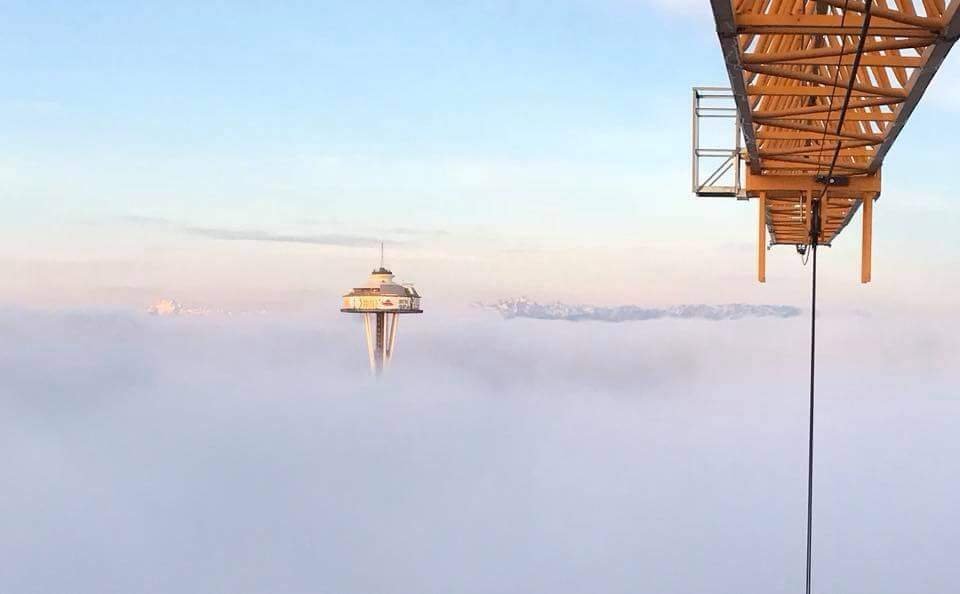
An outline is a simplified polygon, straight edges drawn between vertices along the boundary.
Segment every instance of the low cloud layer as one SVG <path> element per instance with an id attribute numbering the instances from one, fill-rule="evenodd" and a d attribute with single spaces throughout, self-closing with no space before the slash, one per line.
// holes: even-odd
<path id="1" fill-rule="evenodd" d="M 373 237 L 351 234 L 321 233 L 281 233 L 260 229 L 247 228 L 243 229 L 215 227 L 202 227 L 185 225 L 160 217 L 129 215 L 117 219 L 124 223 L 143 226 L 162 227 L 191 236 L 224 241 L 246 241 L 276 243 L 290 243 L 347 247 L 369 247 L 377 245 L 380 240 Z"/>
<path id="2" fill-rule="evenodd" d="M 0 447 L 4 453 L 4 488 L 0 490 L 0 591 L 22 593 L 180 592 L 390 594 L 463 593 L 795 593 L 803 584 L 806 428 L 806 360 L 795 348 L 806 332 L 806 319 L 745 319 L 724 324 L 663 319 L 645 324 L 558 324 L 522 318 L 508 323 L 487 315 L 448 318 L 434 313 L 403 322 L 393 369 L 381 383 L 367 377 L 361 324 L 351 317 L 279 319 L 165 318 L 114 312 L 30 313 L 0 312 Z M 815 556 L 816 590 L 885 593 L 952 591 L 960 576 L 952 555 L 958 547 L 955 460 L 960 448 L 956 333 L 941 323 L 845 321 L 821 325 Z"/>
<path id="3" fill-rule="evenodd" d="M 277 233 L 253 229 L 241 230 L 220 228 L 188 227 L 183 230 L 189 235 L 219 240 L 236 241 L 249 241 L 283 243 L 293 243 L 350 247 L 368 247 L 376 245 L 378 241 L 374 238 L 360 236 L 333 234 L 291 234 Z"/>

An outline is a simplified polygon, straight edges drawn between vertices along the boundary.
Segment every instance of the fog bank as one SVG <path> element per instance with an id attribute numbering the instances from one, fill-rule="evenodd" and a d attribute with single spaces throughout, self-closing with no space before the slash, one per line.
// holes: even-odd
<path id="1" fill-rule="evenodd" d="M 807 319 L 659 320 L 636 324 L 564 324 L 522 319 L 503 321 L 487 313 L 455 319 L 427 315 L 402 323 L 395 366 L 381 383 L 368 378 L 360 325 L 348 318 L 161 319 L 123 312 L 0 312 L 0 449 L 5 455 L 0 511 L 0 591 L 23 593 L 185 592 L 286 593 L 679 593 L 797 592 L 803 587 Z M 960 451 L 956 332 L 939 322 L 889 321 L 883 325 L 852 317 L 821 324 L 815 552 L 817 592 L 951 592 L 960 575 L 952 556 L 960 543 L 954 495 L 960 485 L 953 460 Z"/>

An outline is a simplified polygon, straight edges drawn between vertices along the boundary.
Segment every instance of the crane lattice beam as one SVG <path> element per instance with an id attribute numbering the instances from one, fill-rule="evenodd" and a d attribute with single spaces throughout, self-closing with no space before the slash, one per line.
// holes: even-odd
<path id="1" fill-rule="evenodd" d="M 795 244 L 809 235 L 812 203 L 819 200 L 824 214 L 818 242 L 829 246 L 865 202 L 879 198 L 881 168 L 884 160 L 960 32 L 960 0 L 903 0 L 867 2 L 856 0 L 710 0 L 742 131 L 747 169 L 743 186 L 747 197 L 761 198 L 760 220 L 769 233 L 770 244 Z M 870 281 L 869 253 L 864 252 L 862 282 Z M 869 222 L 873 217 L 864 217 L 865 236 L 870 236 Z M 763 232 L 760 248 L 765 249 L 767 232 Z"/>

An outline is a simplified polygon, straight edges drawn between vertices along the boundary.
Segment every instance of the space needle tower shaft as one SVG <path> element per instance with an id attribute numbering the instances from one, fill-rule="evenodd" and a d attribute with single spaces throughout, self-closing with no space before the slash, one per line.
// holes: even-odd
<path id="1" fill-rule="evenodd" d="M 341 312 L 362 315 L 371 372 L 375 375 L 380 375 L 389 365 L 395 351 L 400 315 L 405 314 L 421 314 L 420 295 L 412 285 L 396 283 L 392 272 L 383 265 L 383 249 L 381 243 L 381 259 L 380 266 L 372 272 L 364 286 L 355 288 L 343 297 Z"/>

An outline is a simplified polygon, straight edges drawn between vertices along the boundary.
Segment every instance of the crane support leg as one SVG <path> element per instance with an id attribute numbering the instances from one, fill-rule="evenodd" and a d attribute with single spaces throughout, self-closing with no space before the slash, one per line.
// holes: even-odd
<path id="1" fill-rule="evenodd" d="M 865 194 L 862 200 L 862 238 L 861 283 L 865 284 L 871 282 L 872 270 L 872 242 L 873 210 L 874 196 L 871 194 Z"/>
<path id="2" fill-rule="evenodd" d="M 767 237 L 766 230 L 766 192 L 760 192 L 758 202 L 758 282 L 762 283 L 766 283 L 766 241 Z"/>

